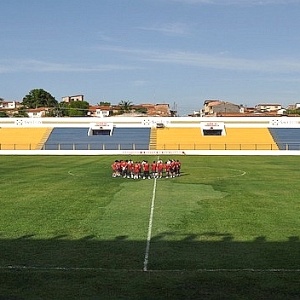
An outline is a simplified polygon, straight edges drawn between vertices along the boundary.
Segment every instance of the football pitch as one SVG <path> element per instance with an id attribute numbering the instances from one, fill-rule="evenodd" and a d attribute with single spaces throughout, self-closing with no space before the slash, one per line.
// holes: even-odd
<path id="1" fill-rule="evenodd" d="M 164 161 L 170 158 L 182 161 L 181 177 L 139 180 L 112 177 L 111 165 L 115 159 L 158 160 L 156 156 L 0 156 L 0 299 L 300 299 L 300 156 L 161 156 Z"/>

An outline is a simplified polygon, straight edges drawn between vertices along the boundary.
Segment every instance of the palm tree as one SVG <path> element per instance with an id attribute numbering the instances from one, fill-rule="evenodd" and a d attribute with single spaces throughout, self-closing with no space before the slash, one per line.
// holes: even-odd
<path id="1" fill-rule="evenodd" d="M 119 105 L 122 111 L 127 112 L 131 111 L 131 109 L 133 105 L 131 101 L 127 101 L 123 100 L 121 101 L 120 101 L 118 105 Z"/>

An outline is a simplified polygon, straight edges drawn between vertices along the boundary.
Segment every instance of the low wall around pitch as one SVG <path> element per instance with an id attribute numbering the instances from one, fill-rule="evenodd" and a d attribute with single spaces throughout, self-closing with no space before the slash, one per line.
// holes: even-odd
<path id="1" fill-rule="evenodd" d="M 300 155 L 300 151 L 287 150 L 183 150 L 119 150 L 1 150 L 0 155 L 15 155 L 23 156 L 29 155 L 62 156 L 89 156 L 112 155 L 194 155 L 213 156 L 211 155 L 220 156 L 285 156 L 295 156 Z"/>

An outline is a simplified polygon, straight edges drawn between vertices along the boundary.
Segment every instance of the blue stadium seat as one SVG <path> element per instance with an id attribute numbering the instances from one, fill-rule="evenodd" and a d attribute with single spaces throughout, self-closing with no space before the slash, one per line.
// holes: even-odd
<path id="1" fill-rule="evenodd" d="M 270 132 L 278 146 L 279 150 L 300 150 L 300 128 L 269 128 Z"/>
<path id="2" fill-rule="evenodd" d="M 54 128 L 51 134 L 45 144 L 45 149 L 48 150 L 116 150 L 120 149 L 123 150 L 142 150 L 149 149 L 150 137 L 150 128 L 134 128 L 114 128 L 112 136 L 106 135 L 98 135 L 88 136 L 88 128 Z"/>

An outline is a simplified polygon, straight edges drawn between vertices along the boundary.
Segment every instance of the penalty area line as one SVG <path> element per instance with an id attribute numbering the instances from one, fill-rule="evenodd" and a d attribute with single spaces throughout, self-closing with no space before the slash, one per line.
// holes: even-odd
<path id="1" fill-rule="evenodd" d="M 236 273 L 240 272 L 249 273 L 300 273 L 300 269 L 282 269 L 272 268 L 266 269 L 244 268 L 227 269 L 223 268 L 209 269 L 202 268 L 204 269 L 187 270 L 189 269 L 151 269 L 146 271 L 153 273 L 210 273 L 208 272 L 215 273 Z M 43 271 L 47 272 L 56 271 L 89 271 L 112 272 L 143 272 L 146 270 L 138 269 L 127 269 L 125 268 L 115 269 L 96 267 L 74 267 L 44 266 L 46 267 L 40 266 L 33 266 L 11 265 L 6 266 L 0 266 L 0 271 L 2 270 L 7 271 L 12 270 L 23 271 L 21 270 L 28 271 Z"/>
<path id="2" fill-rule="evenodd" d="M 150 215 L 149 220 L 148 231 L 146 247 L 144 260 L 144 264 L 143 271 L 148 271 L 148 265 L 149 257 L 150 245 L 152 233 L 153 218 L 154 212 L 155 200 L 156 188 L 157 180 L 158 179 L 154 178 L 154 183 L 153 187 L 151 204 Z"/>

